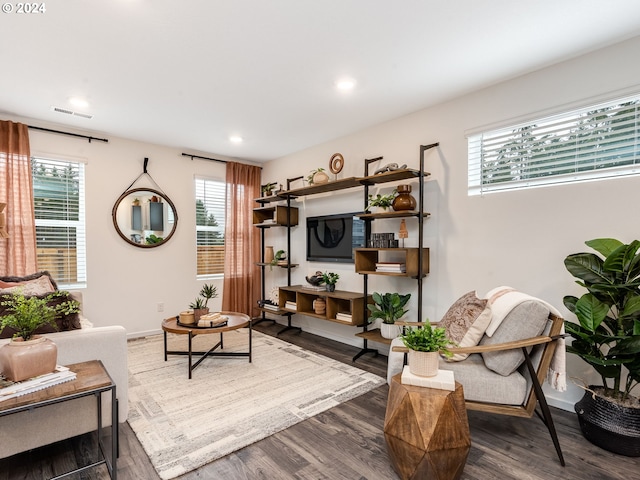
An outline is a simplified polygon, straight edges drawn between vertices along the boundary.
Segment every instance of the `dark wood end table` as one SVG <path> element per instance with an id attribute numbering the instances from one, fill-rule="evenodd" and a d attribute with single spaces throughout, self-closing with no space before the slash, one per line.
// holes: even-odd
<path id="1" fill-rule="evenodd" d="M 252 325 L 251 318 L 246 314 L 235 312 L 219 312 L 224 316 L 228 318 L 226 325 L 218 327 L 207 327 L 203 328 L 192 326 L 186 326 L 178 324 L 178 317 L 173 317 L 163 320 L 162 327 L 164 338 L 164 360 L 167 361 L 168 355 L 187 355 L 189 359 L 188 362 L 188 378 L 192 379 L 192 372 L 205 358 L 214 356 L 227 357 L 248 357 L 251 364 L 252 358 Z M 249 327 L 249 339 L 248 352 L 228 352 L 216 351 L 218 348 L 223 349 L 223 333 L 245 327 Z M 192 350 L 192 346 L 193 338 L 198 335 L 207 335 L 209 334 L 220 334 L 219 340 L 212 348 L 205 352 Z M 188 351 L 168 350 L 167 341 L 167 333 L 183 335 L 188 335 Z M 194 364 L 193 357 L 195 354 L 200 356 Z"/>

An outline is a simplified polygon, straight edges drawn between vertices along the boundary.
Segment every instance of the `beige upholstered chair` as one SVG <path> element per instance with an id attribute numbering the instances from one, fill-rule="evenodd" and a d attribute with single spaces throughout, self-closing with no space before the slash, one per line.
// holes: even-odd
<path id="1" fill-rule="evenodd" d="M 533 299 L 519 302 L 504 318 L 489 338 L 485 333 L 477 346 L 450 349 L 456 354 L 469 354 L 465 360 L 454 362 L 440 360 L 439 369 L 454 371 L 455 380 L 462 384 L 467 408 L 492 413 L 531 418 L 535 411 L 548 428 L 561 464 L 565 464 L 549 408 L 541 387 L 547 375 L 562 331 L 563 319 L 552 312 L 546 303 Z M 406 349 L 399 338 L 392 341 L 388 365 L 388 382 L 394 374 L 401 372 L 406 361 Z M 404 323 L 411 326 L 423 325 L 419 323 Z M 540 413 L 536 408 L 536 404 L 540 404 Z"/>

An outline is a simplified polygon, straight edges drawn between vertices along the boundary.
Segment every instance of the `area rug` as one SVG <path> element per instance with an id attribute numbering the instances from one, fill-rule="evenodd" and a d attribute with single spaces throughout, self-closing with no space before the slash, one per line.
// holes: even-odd
<path id="1" fill-rule="evenodd" d="M 129 342 L 129 409 L 128 421 L 161 478 L 168 479 L 177 477 L 382 385 L 385 380 L 378 376 L 309 351 L 281 340 L 253 331 L 253 363 L 245 357 L 209 357 L 194 371 L 192 380 L 187 379 L 187 356 L 170 356 L 166 363 L 163 358 L 163 336 L 159 335 Z M 248 329 L 224 333 L 224 351 L 246 351 L 248 347 Z M 206 350 L 213 345 L 214 335 L 199 335 L 194 340 L 194 350 Z M 169 349 L 187 349 L 187 336 L 169 334 Z"/>

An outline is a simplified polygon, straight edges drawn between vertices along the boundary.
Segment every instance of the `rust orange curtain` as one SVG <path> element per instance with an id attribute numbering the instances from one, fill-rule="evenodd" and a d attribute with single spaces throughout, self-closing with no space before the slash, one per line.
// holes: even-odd
<path id="1" fill-rule="evenodd" d="M 0 238 L 0 275 L 23 276 L 37 271 L 35 220 L 33 201 L 33 191 L 29 141 L 27 125 L 8 121 L 0 121 L 0 203 L 6 203 L 5 213 L 8 238 Z"/>
<path id="2" fill-rule="evenodd" d="M 260 279 L 259 270 L 256 264 L 259 260 L 259 233 L 257 228 L 253 227 L 252 217 L 254 205 L 254 199 L 260 196 L 261 169 L 259 167 L 233 162 L 228 162 L 226 172 L 226 216 L 225 239 L 225 256 L 222 310 L 241 312 L 253 316 L 257 315 L 257 302 L 260 298 Z"/>

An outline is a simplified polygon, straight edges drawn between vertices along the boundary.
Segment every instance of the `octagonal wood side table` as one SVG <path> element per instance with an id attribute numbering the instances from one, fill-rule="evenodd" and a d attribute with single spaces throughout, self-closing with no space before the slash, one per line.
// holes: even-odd
<path id="1" fill-rule="evenodd" d="M 394 469 L 403 480 L 414 479 L 459 479 L 462 474 L 470 448 L 470 435 L 462 385 L 456 382 L 454 391 L 442 390 L 401 384 L 401 373 L 392 378 L 385 417 L 384 428 L 385 441 Z"/>

